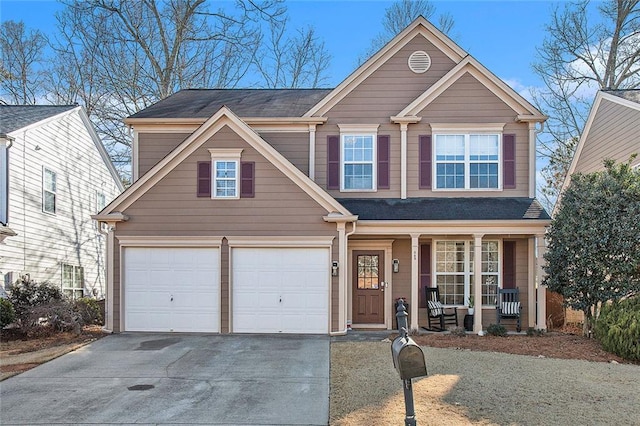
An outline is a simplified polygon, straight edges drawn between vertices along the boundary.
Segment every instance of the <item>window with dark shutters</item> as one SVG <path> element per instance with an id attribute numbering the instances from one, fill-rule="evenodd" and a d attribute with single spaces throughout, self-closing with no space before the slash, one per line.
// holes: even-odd
<path id="1" fill-rule="evenodd" d="M 515 164 L 515 134 L 503 134 L 503 189 L 516 189 L 516 181 L 515 177 L 516 173 Z"/>
<path id="2" fill-rule="evenodd" d="M 337 135 L 329 135 L 327 138 L 327 189 L 333 190 L 340 189 L 340 137 Z"/>
<path id="3" fill-rule="evenodd" d="M 211 161 L 202 161 L 197 163 L 197 197 L 211 197 Z"/>
<path id="4" fill-rule="evenodd" d="M 255 195 L 255 182 L 254 178 L 255 170 L 255 162 L 241 162 L 241 171 L 240 194 L 240 198 L 253 198 Z"/>
<path id="5" fill-rule="evenodd" d="M 380 189 L 390 189 L 390 135 L 379 135 L 377 139 L 378 167 L 378 180 L 377 187 Z"/>
<path id="6" fill-rule="evenodd" d="M 431 135 L 419 135 L 419 189 L 432 189 L 432 142 Z"/>

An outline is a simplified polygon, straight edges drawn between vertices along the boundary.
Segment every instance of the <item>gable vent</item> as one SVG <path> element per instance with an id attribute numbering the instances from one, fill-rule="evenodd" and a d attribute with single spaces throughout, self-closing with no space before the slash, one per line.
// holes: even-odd
<path id="1" fill-rule="evenodd" d="M 416 51 L 411 54 L 408 60 L 408 64 L 410 69 L 415 73 L 423 73 L 427 71 L 430 67 L 431 63 L 431 58 L 426 52 L 422 51 Z"/>

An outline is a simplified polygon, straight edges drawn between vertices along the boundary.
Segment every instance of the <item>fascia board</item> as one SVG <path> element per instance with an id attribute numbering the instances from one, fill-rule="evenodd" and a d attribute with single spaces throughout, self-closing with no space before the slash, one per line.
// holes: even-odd
<path id="1" fill-rule="evenodd" d="M 170 154 L 153 167 L 149 172 L 136 181 L 133 185 L 106 207 L 101 214 L 107 214 L 113 211 L 121 211 L 127 208 L 174 168 L 183 161 L 208 139 L 219 131 L 223 126 L 227 125 L 269 161 L 281 170 L 295 183 L 329 212 L 338 211 L 344 214 L 350 213 L 332 197 L 300 171 L 265 141 L 251 128 L 241 120 L 227 107 L 223 107 L 217 112 L 184 141 Z"/>
<path id="2" fill-rule="evenodd" d="M 424 236 L 433 235 L 470 235 L 475 234 L 498 235 L 535 235 L 544 234 L 551 221 L 546 219 L 530 219 L 528 220 L 489 221 L 386 221 L 358 220 L 356 234 L 362 235 L 373 234 L 377 235 L 410 234 L 420 234 Z"/>
<path id="3" fill-rule="evenodd" d="M 389 42 L 380 50 L 359 67 L 339 85 L 307 112 L 302 116 L 307 117 L 318 115 L 323 115 L 359 85 L 416 36 L 421 35 L 431 42 L 454 62 L 458 62 L 468 54 L 450 39 L 431 24 L 423 17 L 419 17 Z"/>

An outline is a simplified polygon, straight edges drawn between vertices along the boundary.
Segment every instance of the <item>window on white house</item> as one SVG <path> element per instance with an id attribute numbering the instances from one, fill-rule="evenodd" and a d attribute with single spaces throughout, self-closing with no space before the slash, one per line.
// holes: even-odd
<path id="1" fill-rule="evenodd" d="M 474 254 L 474 241 L 436 241 L 435 259 L 435 280 L 444 303 L 450 305 L 469 306 L 469 297 L 474 294 L 474 272 L 473 268 Z M 497 290 L 499 282 L 499 241 L 482 241 L 482 306 L 495 305 Z M 473 305 L 480 306 L 475 301 Z"/>
<path id="2" fill-rule="evenodd" d="M 84 271 L 83 267 L 75 266 L 67 264 L 62 264 L 62 291 L 64 295 L 73 300 L 80 298 L 84 296 Z"/>
<path id="3" fill-rule="evenodd" d="M 106 204 L 106 198 L 104 193 L 100 192 L 96 192 L 96 208 L 97 212 L 99 212 L 105 208 Z"/>
<path id="4" fill-rule="evenodd" d="M 500 178 L 500 134 L 435 134 L 435 180 L 437 189 L 497 189 L 501 186 Z"/>
<path id="5" fill-rule="evenodd" d="M 341 167 L 342 173 L 342 190 L 375 190 L 375 146 L 376 134 L 341 134 L 342 163 Z"/>
<path id="6" fill-rule="evenodd" d="M 57 177 L 56 173 L 50 169 L 44 168 L 43 171 L 43 191 L 42 196 L 43 212 L 55 214 L 56 213 L 57 183 L 56 184 Z"/>

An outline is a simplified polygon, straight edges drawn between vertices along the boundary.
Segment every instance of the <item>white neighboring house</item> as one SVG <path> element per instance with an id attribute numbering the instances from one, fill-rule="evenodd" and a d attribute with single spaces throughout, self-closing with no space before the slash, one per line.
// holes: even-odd
<path id="1" fill-rule="evenodd" d="M 32 280 L 60 285 L 64 293 L 72 297 L 92 296 L 102 299 L 105 295 L 105 238 L 90 217 L 101 210 L 124 189 L 118 175 L 85 112 L 80 106 L 34 106 L 0 105 L 0 281 L 6 289 L 23 275 L 28 274 Z"/>

